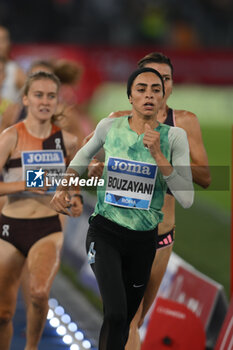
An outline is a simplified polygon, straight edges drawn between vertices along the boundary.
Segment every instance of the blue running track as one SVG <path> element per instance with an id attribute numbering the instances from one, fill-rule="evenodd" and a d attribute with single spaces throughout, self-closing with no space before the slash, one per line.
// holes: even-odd
<path id="1" fill-rule="evenodd" d="M 24 350 L 26 340 L 25 335 L 26 321 L 25 314 L 25 310 L 22 299 L 19 296 L 17 304 L 17 307 L 13 323 L 14 323 L 14 334 L 11 346 L 11 350 Z M 56 330 L 50 326 L 49 322 L 47 320 L 46 324 L 41 341 L 40 340 L 39 350 L 68 350 L 71 348 L 64 344 L 61 337 L 57 335 Z"/>

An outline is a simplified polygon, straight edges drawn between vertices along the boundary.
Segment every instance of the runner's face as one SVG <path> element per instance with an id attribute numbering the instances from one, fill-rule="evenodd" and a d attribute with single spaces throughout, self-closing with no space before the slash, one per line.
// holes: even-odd
<path id="1" fill-rule="evenodd" d="M 167 101 L 167 100 L 171 94 L 172 93 L 173 83 L 172 75 L 170 66 L 164 63 L 147 63 L 145 66 L 145 67 L 150 68 L 152 68 L 158 71 L 162 76 L 164 81 L 165 93 L 165 101 Z"/>
<path id="2" fill-rule="evenodd" d="M 49 79 L 41 79 L 33 82 L 29 88 L 28 95 L 23 97 L 24 105 L 28 107 L 28 114 L 33 116 L 37 119 L 44 121 L 48 120 L 55 114 L 58 102 L 58 89 L 56 83 Z"/>
<path id="3" fill-rule="evenodd" d="M 138 75 L 135 79 L 132 85 L 131 91 L 131 95 L 129 100 L 132 105 L 133 109 L 143 116 L 152 117 L 156 115 L 163 101 L 163 96 L 162 83 L 159 77 L 155 74 L 151 72 L 145 72 Z"/>

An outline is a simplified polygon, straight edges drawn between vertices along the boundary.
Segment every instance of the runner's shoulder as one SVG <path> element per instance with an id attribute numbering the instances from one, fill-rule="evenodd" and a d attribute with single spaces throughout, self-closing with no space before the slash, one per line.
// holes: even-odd
<path id="1" fill-rule="evenodd" d="M 176 119 L 177 122 L 177 118 L 178 119 L 182 121 L 184 119 L 186 119 L 197 118 L 197 117 L 193 112 L 185 110 L 174 110 L 175 115 Z"/>
<path id="2" fill-rule="evenodd" d="M 0 135 L 0 145 L 2 148 L 4 153 L 5 151 L 11 153 L 15 148 L 17 144 L 18 139 L 18 135 L 17 130 L 14 126 L 11 126 L 2 131 L 2 132 Z"/>
<path id="3" fill-rule="evenodd" d="M 101 120 L 97 125 L 96 130 L 99 130 L 104 129 L 108 131 L 110 127 L 114 124 L 115 125 L 119 125 L 128 117 L 126 116 L 120 116 L 122 117 L 115 118 L 111 118 L 107 117 L 102 119 Z"/>
<path id="4" fill-rule="evenodd" d="M 189 111 L 185 110 L 174 110 L 176 123 L 176 126 L 186 130 L 187 131 L 191 130 L 194 127 L 198 125 L 199 127 L 199 122 L 197 116 L 193 113 Z"/>
<path id="5" fill-rule="evenodd" d="M 13 125 L 3 130 L 0 135 L 1 137 L 2 138 L 7 139 L 10 141 L 8 142 L 17 140 L 17 130 L 15 126 L 16 125 Z"/>

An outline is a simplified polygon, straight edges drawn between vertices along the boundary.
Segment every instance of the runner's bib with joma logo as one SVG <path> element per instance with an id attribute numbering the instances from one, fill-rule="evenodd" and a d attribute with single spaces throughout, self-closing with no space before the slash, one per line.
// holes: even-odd
<path id="1" fill-rule="evenodd" d="M 59 179 L 63 175 L 65 171 L 65 162 L 63 152 L 62 150 L 34 150 L 32 151 L 23 151 L 21 154 L 23 173 L 24 178 L 27 179 L 27 176 L 30 171 L 34 171 L 40 169 L 45 173 L 49 180 L 53 178 Z M 48 192 L 52 192 L 56 190 L 56 185 L 49 187 Z"/>
<path id="2" fill-rule="evenodd" d="M 149 163 L 126 159 L 113 157 L 109 157 L 107 164 L 107 179 L 105 195 L 105 203 L 117 206 L 128 208 L 149 210 L 154 188 L 157 172 L 157 165 Z"/>
<path id="3" fill-rule="evenodd" d="M 90 219 L 90 223 L 95 216 L 100 215 L 122 226 L 132 230 L 143 231 L 153 230 L 163 218 L 163 214 L 161 210 L 167 188 L 166 182 L 150 151 L 143 143 L 144 134 L 139 134 L 130 128 L 130 116 L 115 118 L 106 118 L 99 123 L 93 137 L 77 154 L 71 162 L 69 166 L 79 174 L 83 174 L 83 169 L 87 167 L 92 157 L 103 147 L 105 152 L 105 159 L 102 177 L 105 185 L 97 187 L 97 201 L 94 212 Z M 168 135 L 172 127 L 158 123 L 157 127 L 154 130 L 160 133 L 160 149 L 169 163 L 171 159 L 171 144 Z"/>

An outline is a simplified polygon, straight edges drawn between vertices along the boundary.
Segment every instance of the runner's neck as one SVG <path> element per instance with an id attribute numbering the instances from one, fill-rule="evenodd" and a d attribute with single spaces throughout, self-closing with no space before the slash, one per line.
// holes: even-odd
<path id="1" fill-rule="evenodd" d="M 30 134 L 35 137 L 44 139 L 45 138 L 49 137 L 50 133 L 51 135 L 52 125 L 50 120 L 49 120 L 43 123 L 38 122 L 37 120 L 33 121 L 26 119 L 25 118 L 24 123 L 26 128 L 29 134 Z"/>

